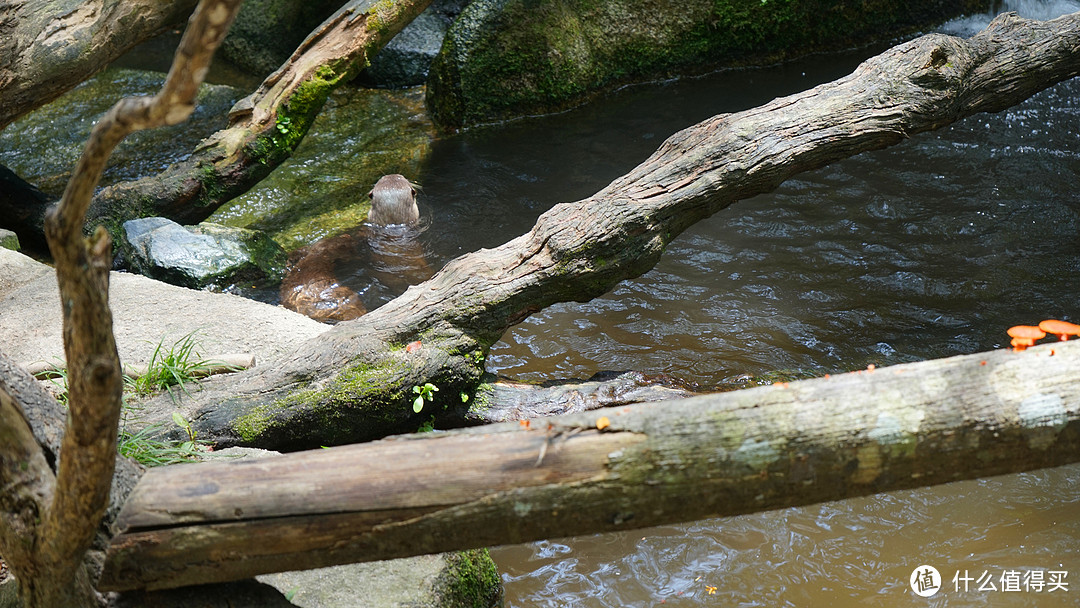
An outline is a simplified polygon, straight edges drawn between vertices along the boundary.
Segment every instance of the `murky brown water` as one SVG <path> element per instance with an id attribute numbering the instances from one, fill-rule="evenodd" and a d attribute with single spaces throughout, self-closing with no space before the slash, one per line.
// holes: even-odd
<path id="1" fill-rule="evenodd" d="M 1000 114 L 978 116 L 891 149 L 865 154 L 791 180 L 774 193 L 741 202 L 690 229 L 675 241 L 654 270 L 592 302 L 552 306 L 511 330 L 491 352 L 489 370 L 523 379 L 586 377 L 606 368 L 664 371 L 708 387 L 780 369 L 818 374 L 1002 348 L 1006 326 L 1048 317 L 1080 318 L 1080 198 L 1077 194 L 1080 83 L 1070 81 Z M 1080 606 L 1080 465 L 766 513 L 630 532 L 550 541 L 492 550 L 505 578 L 509 606 L 812 606 L 824 604 L 898 606 Z M 556 202 L 586 197 L 645 158 L 669 133 L 719 112 L 742 109 L 847 73 L 867 53 L 625 90 L 592 107 L 440 141 L 422 179 L 433 216 L 430 246 L 447 258 L 480 246 L 494 246 L 529 229 L 535 216 Z M 907 582 L 914 567 L 933 564 L 945 577 L 945 589 L 927 601 L 914 595 Z M 1047 580 L 1063 571 L 1068 590 L 1035 591 L 1039 575 Z"/>
<path id="2" fill-rule="evenodd" d="M 1001 348 L 1009 325 L 1052 317 L 1080 320 L 1080 143 L 1080 82 L 1069 81 L 1001 114 L 977 116 L 887 150 L 868 153 L 792 179 L 776 192 L 744 201 L 691 228 L 673 243 L 654 270 L 589 303 L 551 306 L 511 330 L 489 356 L 489 371 L 523 379 L 587 377 L 598 371 L 628 369 L 670 373 L 707 388 L 778 370 L 820 374 Z M 492 550 L 504 574 L 509 606 L 813 606 L 823 604 L 885 606 L 1080 606 L 1080 465 L 792 509 L 623 533 L 554 540 Z M 695 80 L 627 88 L 577 111 L 478 130 L 438 141 L 416 178 L 423 185 L 424 247 L 434 268 L 466 251 L 496 246 L 530 229 L 538 215 L 556 203 L 587 197 L 646 158 L 669 134 L 714 114 L 748 108 L 844 75 L 878 48 L 757 70 L 729 72 Z M 934 565 L 946 578 L 943 592 L 925 601 L 908 589 L 908 576 L 920 564 Z M 311 179 L 343 179 L 357 169 L 343 166 L 278 187 L 271 202 L 301 196 Z M 6 140 L 0 159 L 32 177 L 34 163 L 64 165 L 66 160 L 26 158 L 18 141 Z M 1078 2 L 1006 2 L 1036 18 L 1080 10 Z M 344 209 L 364 186 L 347 186 L 318 196 L 327 209 Z M 324 133 L 309 138 L 335 150 L 368 149 L 349 134 Z M 362 291 L 371 277 L 345 263 L 343 281 Z M 952 577 L 958 572 L 970 575 L 967 591 L 954 591 Z M 72 142 L 56 148 L 73 155 L 82 136 L 56 133 Z M 1067 590 L 1051 591 L 1055 572 L 1066 572 Z M 397 104 L 409 108 L 416 95 L 406 92 Z M 984 571 L 996 590 L 979 590 Z M 1042 575 L 1043 591 L 1034 591 L 1032 576 Z M 1021 591 L 1003 591 L 1015 575 Z"/>

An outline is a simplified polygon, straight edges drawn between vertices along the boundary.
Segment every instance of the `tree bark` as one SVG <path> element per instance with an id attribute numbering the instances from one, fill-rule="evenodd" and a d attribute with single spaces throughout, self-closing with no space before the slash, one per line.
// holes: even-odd
<path id="1" fill-rule="evenodd" d="M 122 222 L 140 217 L 163 216 L 183 224 L 195 224 L 207 218 L 222 204 L 247 191 L 288 158 L 303 138 L 332 90 L 353 77 L 368 66 L 372 57 L 430 4 L 430 0 L 395 0 L 389 3 L 370 0 L 351 0 L 309 35 L 284 65 L 268 77 L 254 93 L 236 104 L 230 114 L 230 126 L 206 138 L 186 160 L 174 164 L 158 175 L 105 188 L 95 196 L 87 218 L 104 222 L 114 235 Z"/>
<path id="2" fill-rule="evenodd" d="M 184 121 L 193 110 L 196 93 L 212 56 L 239 8 L 240 0 L 203 0 L 193 15 L 163 89 L 155 97 L 122 99 L 96 124 L 61 201 L 45 220 L 46 236 L 55 262 L 63 312 L 63 338 L 68 371 L 68 415 L 55 476 L 27 421 L 13 391 L 0 391 L 0 462 L 5 487 L 16 490 L 10 495 L 5 491 L 0 527 L 0 546 L 19 584 L 19 595 L 27 608 L 92 606 L 98 603 L 84 558 L 106 509 L 113 479 L 123 383 L 108 304 L 108 280 L 112 257 L 110 237 L 100 227 L 89 239 L 82 238 L 86 211 L 105 163 L 115 146 L 128 134 L 136 130 Z"/>
<path id="3" fill-rule="evenodd" d="M 1004 350 L 667 402 L 611 408 L 580 414 L 438 434 L 420 435 L 247 462 L 222 462 L 151 470 L 141 481 L 117 521 L 123 532 L 111 544 L 101 584 L 103 589 L 158 588 L 237 579 L 278 570 L 305 568 L 642 527 L 779 508 L 1070 463 L 1080 461 L 1080 342 L 1042 345 L 1021 353 Z"/>
<path id="4" fill-rule="evenodd" d="M 86 214 L 90 225 L 102 223 L 115 238 L 125 220 L 161 215 L 183 224 L 195 224 L 209 217 L 219 206 L 250 189 L 288 158 L 302 140 L 332 90 L 364 70 L 378 51 L 429 5 L 431 0 L 350 0 L 306 38 L 285 64 L 267 78 L 254 93 L 237 103 L 230 113 L 230 126 L 203 140 L 187 159 L 174 164 L 158 175 L 113 185 L 98 192 Z M 39 197 L 7 195 L 16 201 L 7 201 L 0 190 L 0 209 L 11 220 L 9 227 L 28 243 L 35 243 L 49 200 Z M 0 179 L 0 189 L 6 184 Z"/>
<path id="5" fill-rule="evenodd" d="M 431 406 L 440 417 L 464 416 L 468 406 L 459 396 L 472 394 L 481 380 L 486 351 L 507 329 L 541 308 L 560 301 L 584 301 L 607 292 L 617 281 L 641 275 L 654 265 L 666 245 L 687 227 L 738 200 L 771 190 L 791 176 L 864 151 L 900 143 L 912 134 L 939 128 L 974 113 L 999 111 L 1080 72 L 1080 13 L 1045 22 L 1026 20 L 1010 13 L 999 16 L 982 32 L 967 40 L 934 33 L 898 46 L 867 61 L 845 78 L 740 113 L 719 115 L 673 135 L 645 162 L 585 201 L 559 204 L 540 217 L 532 231 L 495 249 L 478 251 L 452 261 L 431 279 L 364 317 L 343 323 L 303 345 L 279 363 L 236 376 L 185 399 L 183 407 L 202 437 L 227 445 L 251 445 L 284 451 L 366 440 L 414 430 L 432 415 L 432 408 L 413 414 L 414 387 L 430 382 L 441 388 Z"/>
<path id="6" fill-rule="evenodd" d="M 195 6 L 197 0 L 178 0 L 167 2 L 156 0 L 11 0 L 3 3 L 3 12 L 0 16 L 0 89 L 5 93 L 0 100 L 0 130 L 18 117 L 53 100 L 80 83 L 137 44 L 182 21 Z"/>

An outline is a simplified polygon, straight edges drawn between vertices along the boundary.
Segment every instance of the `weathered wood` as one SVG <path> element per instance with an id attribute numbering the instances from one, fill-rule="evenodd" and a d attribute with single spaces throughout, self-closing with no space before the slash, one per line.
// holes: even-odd
<path id="1" fill-rule="evenodd" d="M 95 73 L 135 45 L 182 21 L 195 6 L 197 0 L 177 0 L 166 2 L 155 0 L 16 0 L 4 3 L 0 20 L 0 98 L 0 130 L 18 117 L 53 100 Z"/>
<path id="2" fill-rule="evenodd" d="M 935 129 L 972 114 L 1006 108 L 1080 71 L 1080 13 L 1045 22 L 1024 20 L 1011 13 L 998 17 L 982 32 L 967 40 L 936 33 L 902 44 L 866 61 L 847 77 L 739 113 L 716 116 L 672 136 L 647 161 L 585 201 L 559 204 L 541 216 L 530 232 L 497 248 L 474 252 L 451 261 L 428 282 L 409 288 L 404 295 L 356 320 L 345 322 L 298 348 L 292 357 L 184 399 L 185 414 L 202 436 L 221 442 L 288 450 L 365 440 L 416 429 L 430 414 L 412 414 L 412 386 L 430 382 L 439 386 L 448 412 L 464 410 L 456 395 L 475 390 L 483 370 L 480 360 L 506 329 L 546 306 L 563 301 L 585 301 L 606 292 L 619 281 L 641 275 L 655 264 L 667 244 L 687 227 L 738 200 L 771 190 L 791 176 L 864 151 L 900 143 L 912 134 Z M 406 353 L 400 346 L 420 339 L 424 348 Z"/>
<path id="3" fill-rule="evenodd" d="M 98 598 L 90 583 L 86 554 L 108 505 L 116 459 L 117 429 L 121 411 L 122 373 L 112 329 L 112 318 L 108 303 L 108 280 L 112 260 L 111 243 L 103 228 L 87 239 L 82 238 L 86 211 L 105 164 L 115 146 L 132 131 L 185 121 L 194 107 L 195 96 L 211 58 L 239 8 L 240 0 L 202 0 L 194 13 L 162 90 L 154 98 L 130 98 L 119 101 L 95 126 L 59 205 L 46 216 L 45 233 L 55 262 L 63 316 L 63 340 L 68 369 L 68 415 L 55 474 L 47 465 L 46 454 L 37 444 L 12 392 L 0 390 L 0 434 L 11 441 L 0 442 L 0 470 L 25 472 L 4 479 L 5 494 L 0 501 L 0 547 L 19 583 L 19 597 L 27 608 L 63 606 L 75 608 L 98 605 Z M 6 496 L 6 490 L 15 490 L 14 496 Z"/>
<path id="4" fill-rule="evenodd" d="M 370 59 L 430 4 L 430 0 L 351 0 L 311 33 L 287 61 L 264 81 L 256 91 L 236 104 L 230 114 L 230 124 L 204 140 L 187 158 L 172 165 L 160 174 L 111 186 L 98 193 L 87 218 L 110 223 L 110 230 L 131 218 L 163 215 L 182 224 L 194 224 L 206 219 L 221 205 L 251 188 L 287 159 L 302 140 L 332 90 L 340 84 L 349 81 L 370 64 Z"/>
<path id="5" fill-rule="evenodd" d="M 415 436 L 247 462 L 184 465 L 150 471 L 125 505 L 100 584 L 103 589 L 155 588 L 236 579 L 262 573 L 648 526 L 750 512 L 1065 464 L 1080 461 L 1080 342 L 1042 345 L 1019 354 L 1006 350 L 903 365 L 683 400 L 605 409 L 587 413 L 445 433 Z M 598 430 L 599 417 L 606 417 L 611 425 Z"/>

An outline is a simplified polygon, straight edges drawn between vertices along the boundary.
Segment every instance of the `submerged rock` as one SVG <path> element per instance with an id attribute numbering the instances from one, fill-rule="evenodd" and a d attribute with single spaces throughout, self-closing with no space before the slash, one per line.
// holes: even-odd
<path id="1" fill-rule="evenodd" d="M 437 123 L 452 128 L 565 109 L 583 102 L 592 93 L 615 85 L 697 73 L 740 65 L 763 65 L 806 54 L 890 39 L 943 21 L 960 14 L 988 8 L 986 0 L 915 0 L 904 4 L 879 0 L 788 0 L 780 3 L 761 0 L 688 0 L 675 4 L 653 0 L 551 0 L 540 4 L 532 0 L 475 0 L 463 11 L 448 32 L 441 52 L 432 66 L 428 82 L 428 106 Z"/>
<path id="2" fill-rule="evenodd" d="M 127 221 L 123 225 L 125 237 L 120 247 L 131 268 L 146 276 L 174 284 L 196 289 L 212 286 L 223 287 L 239 283 L 265 284 L 281 281 L 286 256 L 284 250 L 265 235 L 257 231 L 205 223 L 192 227 L 185 227 L 165 218 L 155 217 Z"/>

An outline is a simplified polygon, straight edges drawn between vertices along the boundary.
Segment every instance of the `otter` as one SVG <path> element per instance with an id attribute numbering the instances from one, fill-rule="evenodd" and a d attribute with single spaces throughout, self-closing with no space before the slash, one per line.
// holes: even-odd
<path id="1" fill-rule="evenodd" d="M 416 231 L 410 228 L 404 232 L 375 226 L 415 226 L 420 220 L 416 200 L 417 187 L 400 174 L 382 176 L 368 194 L 373 202 L 366 223 L 374 226 L 360 226 L 347 233 L 322 240 L 294 251 L 289 257 L 286 274 L 279 291 L 283 306 L 322 322 L 334 323 L 359 317 L 368 312 L 356 290 L 341 283 L 338 273 L 345 271 L 342 276 L 349 276 L 348 266 L 364 268 L 365 281 L 374 282 L 393 292 L 402 293 L 409 285 L 421 282 L 433 274 L 425 259 L 422 246 L 416 239 Z"/>
<path id="2" fill-rule="evenodd" d="M 368 215 L 368 222 L 377 225 L 393 225 L 397 224 L 414 225 L 419 221 L 419 212 L 416 202 L 416 188 L 403 176 L 399 174 L 392 174 L 381 177 L 368 194 L 372 201 L 371 210 Z"/>

